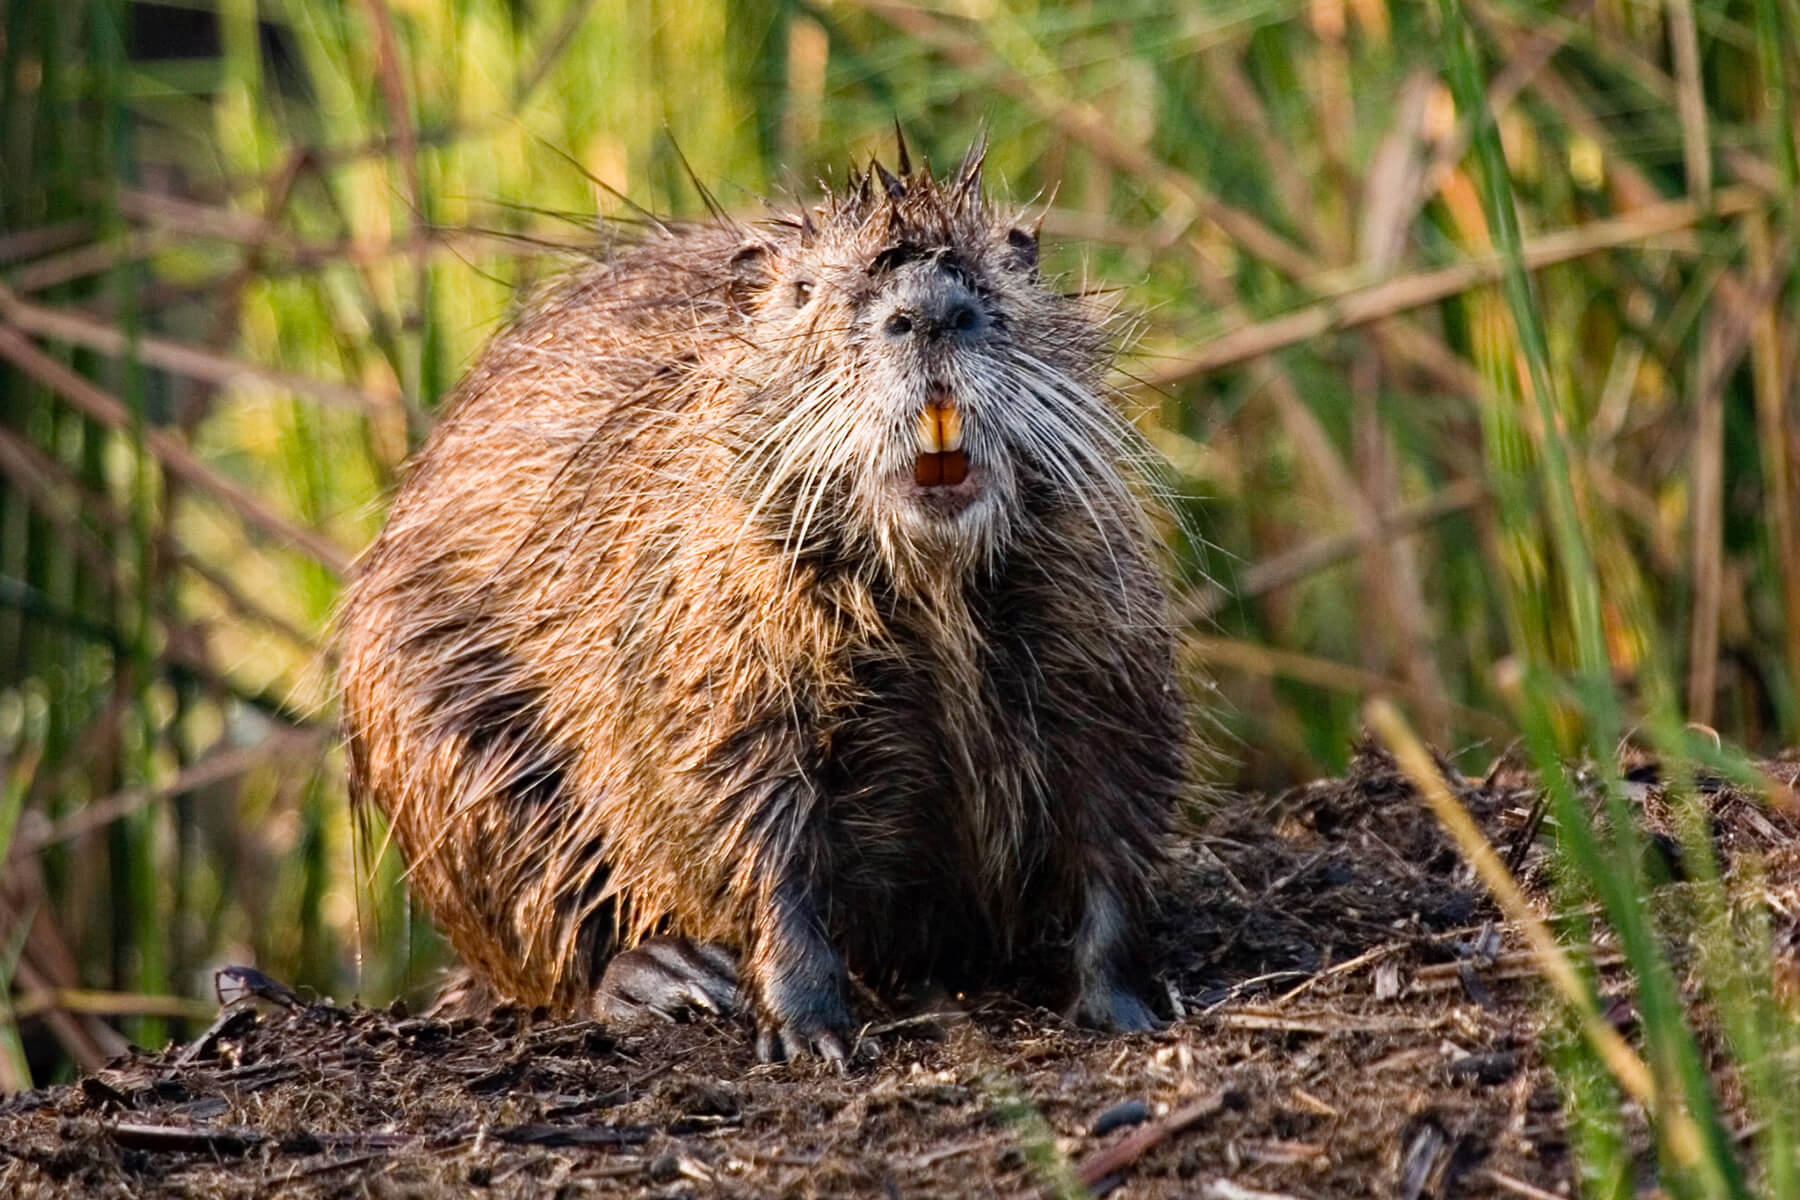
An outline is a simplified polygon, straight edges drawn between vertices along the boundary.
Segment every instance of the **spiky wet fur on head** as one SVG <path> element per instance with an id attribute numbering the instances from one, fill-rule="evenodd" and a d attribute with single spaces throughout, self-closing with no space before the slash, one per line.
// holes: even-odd
<path id="1" fill-rule="evenodd" d="M 1152 538 L 1131 483 L 1132 430 L 1102 402 L 1105 342 L 1096 314 L 1037 279 L 1035 237 L 988 205 L 973 161 L 947 180 L 871 167 L 815 210 L 751 227 L 727 221 L 661 229 L 557 286 L 487 349 L 416 461 L 380 538 L 360 563 L 341 612 L 343 710 L 353 795 L 386 811 L 420 893 L 464 957 L 503 997 L 579 1010 L 611 950 L 659 930 L 740 947 L 754 1003 L 779 1017 L 853 968 L 878 981 L 967 972 L 1033 943 L 1067 944 L 1084 1006 L 1112 1004 L 1183 771 L 1185 729 Z M 910 490 L 919 409 L 936 386 L 961 405 L 976 499 L 953 512 Z M 944 294 L 974 297 L 969 321 L 930 339 L 882 336 L 896 305 Z"/>
<path id="2" fill-rule="evenodd" d="M 1136 432 L 1102 400 L 1108 355 L 1103 311 L 1089 299 L 1051 292 L 1039 277 L 1036 228 L 991 204 L 980 187 L 978 157 L 942 182 L 925 169 L 899 178 L 874 165 L 818 209 L 753 232 L 732 260 L 745 324 L 734 427 L 742 438 L 733 481 L 790 549 L 826 548 L 847 558 L 880 565 L 904 586 L 933 585 L 1008 552 L 1024 492 L 1039 490 L 1059 503 L 1138 507 L 1128 495 L 1127 474 L 1142 456 Z M 916 419 L 934 385 L 945 389 L 963 413 L 968 459 L 981 478 L 978 498 L 953 518 L 933 513 L 908 495 L 917 448 Z M 973 299 L 973 328 L 942 339 L 893 338 L 884 331 L 909 296 L 946 280 Z"/>

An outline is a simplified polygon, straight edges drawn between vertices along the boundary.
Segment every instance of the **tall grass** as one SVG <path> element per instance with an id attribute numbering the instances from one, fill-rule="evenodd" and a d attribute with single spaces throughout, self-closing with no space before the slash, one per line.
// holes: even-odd
<path id="1" fill-rule="evenodd" d="M 166 1012 L 143 995 L 202 995 L 207 965 L 244 956 L 312 987 L 376 999 L 428 986 L 434 938 L 405 908 L 393 855 L 356 863 L 334 755 L 325 629 L 345 562 L 375 531 L 401 464 L 460 370 L 530 284 L 633 211 L 700 212 L 683 156 L 730 208 L 785 202 L 887 141 L 892 118 L 940 164 L 985 130 L 992 177 L 1021 199 L 1049 197 L 1050 268 L 1113 288 L 1143 317 L 1118 383 L 1185 497 L 1170 535 L 1196 676 L 1209 676 L 1228 783 L 1269 786 L 1342 766 L 1370 694 L 1394 698 L 1424 735 L 1473 767 L 1518 734 L 1552 797 L 1571 912 L 1589 900 L 1631 958 L 1654 1085 L 1694 1119 L 1700 1154 L 1673 1172 L 1693 1194 L 1736 1194 L 1690 1000 L 1667 962 L 1613 748 L 1630 728 L 1671 758 L 1727 768 L 1800 739 L 1800 420 L 1796 410 L 1796 107 L 1800 13 L 1792 0 L 1598 0 L 1567 6 L 1499 0 L 917 5 L 896 0 L 674 4 L 224 0 L 198 56 L 150 58 L 147 24 L 197 10 L 90 3 L 6 9 L 0 258 L 0 747 L 22 808 L 0 896 L 0 962 L 20 995 L 102 986 L 124 1011 Z M 1713 864 L 1694 802 L 1695 917 L 1711 930 L 1701 981 L 1757 1117 L 1758 1187 L 1795 1195 L 1792 1021 L 1774 997 L 1742 870 Z M 1596 1181 L 1620 1158 L 1605 1063 L 1572 1041 L 1564 1075 Z M 89 1017 L 29 1027 L 9 1070 L 98 1060 L 116 1035 Z M 127 1020 L 127 1035 L 155 1040 L 176 1027 Z M 1598 772 L 1589 790 L 1562 765 L 1581 756 Z M 1723 734 L 1728 754 L 1684 727 L 1692 720 Z"/>

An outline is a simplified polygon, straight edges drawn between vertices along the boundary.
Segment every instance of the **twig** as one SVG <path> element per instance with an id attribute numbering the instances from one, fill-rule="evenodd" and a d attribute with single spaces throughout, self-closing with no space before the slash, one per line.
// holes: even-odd
<path id="1" fill-rule="evenodd" d="M 213 1005 L 184 997 L 65 988 L 25 990 L 11 1002 L 15 1018 L 23 1018 L 51 1011 L 104 1016 L 160 1016 L 190 1019 L 207 1019 L 216 1011 Z"/>
<path id="2" fill-rule="evenodd" d="M 74 220 L 17 232 L 0 236 L 0 265 L 56 252 L 89 240 L 93 235 L 92 226 L 86 221 Z"/>
<path id="3" fill-rule="evenodd" d="M 1304 875 L 1334 852 L 1334 848 L 1328 847 L 1314 853 L 1297 866 L 1291 869 L 1264 887 L 1260 899 L 1265 902 L 1290 884 Z"/>
<path id="4" fill-rule="evenodd" d="M 376 31 L 376 70 L 389 120 L 395 136 L 395 157 L 399 160 L 405 177 L 415 233 L 427 229 L 426 196 L 420 173 L 414 127 L 405 86 L 391 12 L 386 0 L 362 0 Z M 429 264 L 422 256 L 413 261 L 413 302 L 420 322 L 428 320 Z M 409 395 L 406 406 L 410 417 L 421 398 Z"/>
<path id="5" fill-rule="evenodd" d="M 1234 329 L 1203 344 L 1192 356 L 1170 364 L 1147 378 L 1146 386 L 1163 390 L 1222 367 L 1239 364 L 1329 333 L 1352 329 L 1498 281 L 1504 270 L 1504 260 L 1497 254 L 1443 268 L 1412 274 L 1330 296 L 1283 315 Z M 1525 243 L 1523 257 L 1527 269 L 1536 270 L 1600 252 L 1647 241 L 1705 223 L 1758 210 L 1765 204 L 1759 193 L 1744 186 L 1718 190 L 1708 205 L 1682 199 L 1649 205 L 1622 216 L 1540 236 Z"/>
<path id="6" fill-rule="evenodd" d="M 221 1009 L 210 1009 L 217 1014 L 204 1031 L 196 1038 L 189 1042 L 174 1059 L 177 1066 L 187 1066 L 212 1053 L 216 1047 L 219 1038 L 228 1030 L 241 1031 L 256 1023 L 257 1015 L 253 1005 L 227 1005 Z"/>
<path id="7" fill-rule="evenodd" d="M 159 802 L 236 777 L 277 758 L 319 744 L 318 733 L 297 730 L 273 733 L 259 745 L 219 752 L 178 773 L 175 778 L 160 787 L 127 789 L 93 802 L 52 824 L 22 825 L 14 842 L 16 853 L 33 854 L 49 846 L 81 836 L 120 819 L 152 803 Z"/>
<path id="8" fill-rule="evenodd" d="M 345 385 L 288 373 L 185 344 L 151 336 L 128 339 L 122 331 L 102 321 L 69 310 L 42 306 L 20 299 L 8 289 L 0 288 L 0 320 L 24 333 L 79 345 L 116 358 L 132 353 L 143 363 L 175 374 L 208 381 L 223 387 L 247 379 L 337 406 L 376 414 L 386 406 L 366 393 Z"/>
<path id="9" fill-rule="evenodd" d="M 1712 385 L 1724 375 L 1711 362 L 1722 351 L 1719 328 L 1727 319 L 1721 310 L 1712 312 L 1693 370 L 1695 408 L 1690 480 L 1692 522 L 1690 531 L 1692 602 L 1690 618 L 1686 719 L 1708 725 L 1712 722 L 1717 674 L 1724 570 L 1723 520 L 1725 401 L 1722 386 Z"/>
<path id="10" fill-rule="evenodd" d="M 182 1152 L 224 1155 L 239 1155 L 267 1141 L 265 1135 L 250 1129 L 216 1128 L 135 1123 L 121 1123 L 104 1127 L 107 1134 L 121 1146 L 151 1152 Z"/>
<path id="11" fill-rule="evenodd" d="M 104 548 L 77 516 L 83 510 L 116 528 L 128 528 L 129 521 L 110 502 L 83 486 L 70 470 L 15 433 L 0 426 L 0 470 L 30 494 L 47 516 L 71 537 L 80 539 L 78 550 L 100 574 L 114 573 L 117 563 L 104 556 Z M 237 614 L 280 633 L 308 652 L 331 656 L 330 650 L 322 650 L 317 636 L 304 630 L 245 593 L 230 576 L 203 559 L 170 534 L 166 548 L 173 560 L 211 586 Z M 61 495 L 59 487 L 72 494 Z"/>
<path id="12" fill-rule="evenodd" d="M 18 269 L 7 282 L 16 293 L 33 293 L 112 269 L 123 263 L 142 259 L 160 249 L 166 239 L 152 232 L 135 231 L 119 239 L 88 243 L 58 254 L 38 260 Z"/>
<path id="13" fill-rule="evenodd" d="M 352 1154 L 342 1158 L 328 1159 L 305 1169 L 292 1171 L 284 1175 L 279 1182 L 285 1184 L 296 1182 L 300 1180 L 314 1178 L 337 1171 L 363 1167 L 380 1160 L 386 1156 L 384 1151 L 378 1150 Z M 634 1168 L 634 1172 L 642 1168 Z"/>
<path id="14" fill-rule="evenodd" d="M 1410 991 L 1418 993 L 1457 989 L 1462 983 L 1462 973 L 1469 965 L 1469 959 L 1460 959 L 1453 962 L 1428 964 L 1413 971 Z M 1537 957 L 1533 951 L 1517 951 L 1499 955 L 1479 973 L 1483 979 L 1497 981 L 1524 978 L 1537 974 Z M 1597 972 L 1626 964 L 1624 954 L 1615 951 L 1603 951 L 1591 955 L 1590 964 Z"/>
<path id="15" fill-rule="evenodd" d="M 1117 1143 L 1086 1158 L 1077 1169 L 1077 1176 L 1083 1184 L 1090 1188 L 1109 1175 L 1129 1165 L 1168 1138 L 1222 1111 L 1231 1092 L 1221 1088 L 1173 1112 L 1161 1121 L 1146 1126 Z"/>
<path id="16" fill-rule="evenodd" d="M 1375 947 L 1323 970 L 1315 972 L 1293 988 L 1276 998 L 1276 1005 L 1284 1005 L 1306 992 L 1322 980 L 1351 972 L 1391 955 L 1405 948 L 1408 943 L 1396 942 Z"/>
<path id="17" fill-rule="evenodd" d="M 1712 720 L 1723 587 L 1723 493 L 1724 389 L 1751 342 L 1762 315 L 1773 307 L 1785 281 L 1794 251 L 1792 239 L 1786 238 L 1770 253 L 1771 270 L 1743 297 L 1721 288 L 1720 297 L 1726 310 L 1710 320 L 1696 368 L 1696 419 L 1692 489 L 1694 516 L 1692 532 L 1695 600 L 1691 626 L 1688 719 L 1706 724 Z"/>
<path id="18" fill-rule="evenodd" d="M 1235 639 L 1189 634 L 1184 641 L 1202 662 L 1227 666 L 1252 675 L 1280 676 L 1351 695 L 1398 695 L 1412 697 L 1415 690 L 1403 682 L 1365 669 L 1311 655 L 1259 645 Z M 1487 712 L 1454 702 L 1448 708 L 1458 721 L 1468 728 L 1485 736 L 1504 738 L 1513 732 L 1506 722 Z"/>
<path id="19" fill-rule="evenodd" d="M 1476 1172 L 1479 1176 L 1503 1190 L 1530 1200 L 1568 1200 L 1564 1195 L 1543 1189 L 1492 1168 L 1481 1168 Z"/>
<path id="20" fill-rule="evenodd" d="M 982 1150 L 994 1144 L 991 1138 L 938 1148 L 915 1156 L 908 1160 L 908 1165 L 915 1169 L 924 1169 L 942 1161 Z"/>
<path id="21" fill-rule="evenodd" d="M 1200 1194 L 1203 1200 L 1299 1200 L 1289 1193 L 1281 1193 L 1249 1188 L 1222 1177 L 1216 1177 L 1205 1182 L 1201 1187 Z"/>
<path id="22" fill-rule="evenodd" d="M 1751 331 L 1752 376 L 1772 542 L 1783 595 L 1788 664 L 1792 679 L 1800 680 L 1800 520 L 1796 513 L 1794 464 L 1790 457 L 1795 446 L 1787 415 L 1787 395 L 1777 306 L 1769 303 L 1754 316 Z M 1748 239 L 1751 262 L 1769 262 L 1768 276 L 1777 277 L 1781 270 L 1769 259 L 1767 222 L 1759 217 L 1749 222 Z M 1793 370 L 1791 357 L 1785 364 L 1787 370 Z"/>
<path id="23" fill-rule="evenodd" d="M 296 711 L 283 697 L 268 690 L 256 691 L 239 684 L 219 672 L 209 661 L 188 651 L 183 645 L 170 645 L 154 661 L 155 670 L 179 682 L 198 681 L 219 692 L 225 693 L 294 728 L 315 728 L 321 723 L 316 716 Z M 9 576 L 0 575 L 0 608 L 12 608 L 41 621 L 63 628 L 105 647 L 120 656 L 130 656 L 133 645 L 120 630 L 57 605 L 35 587 Z M 82 761 L 79 754 L 72 756 L 73 761 Z M 114 705 L 110 703 L 106 711 L 112 713 Z"/>
<path id="24" fill-rule="evenodd" d="M 1210 619 L 1234 599 L 1255 597 L 1290 585 L 1305 577 L 1354 557 L 1367 541 L 1361 532 L 1319 538 L 1283 553 L 1253 564 L 1232 589 L 1212 587 L 1184 600 L 1173 616 L 1177 624 L 1185 625 Z M 1475 507 L 1488 497 L 1488 487 L 1482 480 L 1466 479 L 1449 485 L 1428 500 L 1381 518 L 1375 536 L 1382 541 L 1406 536 L 1442 518 Z"/>
<path id="25" fill-rule="evenodd" d="M 314 144 L 294 146 L 315 170 L 324 171 L 373 159 L 385 159 L 396 151 L 397 139 L 393 134 L 379 134 L 346 147 Z M 501 126 L 502 119 L 496 115 L 467 125 L 456 123 L 419 129 L 414 136 L 414 144 L 421 148 L 447 147 L 464 138 L 476 138 L 490 134 Z M 266 174 L 252 170 L 224 177 L 219 189 L 232 194 L 265 186 Z"/>
<path id="26" fill-rule="evenodd" d="M 110 1059 L 124 1052 L 130 1047 L 123 1037 L 103 1022 L 90 1016 L 84 1018 L 60 1008 L 43 1010 L 41 1017 L 55 1039 L 83 1071 L 97 1071 Z M 25 992 L 54 990 L 58 985 L 40 971 L 28 953 L 13 965 L 12 983 Z"/>
<path id="27" fill-rule="evenodd" d="M 493 1140 L 509 1144 L 548 1147 L 610 1147 L 640 1145 L 648 1141 L 658 1130 L 656 1126 L 642 1125 L 599 1126 L 560 1126 L 532 1124 L 488 1129 L 488 1136 Z"/>
<path id="28" fill-rule="evenodd" d="M 247 523 L 280 540 L 292 543 L 341 576 L 349 566 L 349 555 L 318 532 L 295 525 L 267 508 L 262 501 L 242 486 L 223 477 L 199 459 L 184 442 L 165 431 L 152 428 L 143 430 L 143 442 L 164 469 L 233 510 Z M 123 403 L 37 348 L 13 329 L 0 328 L 0 355 L 45 384 L 86 415 L 122 434 L 132 432 L 135 420 Z"/>
<path id="29" fill-rule="evenodd" d="M 1701 76 L 1700 54 L 1692 0 L 1666 0 L 1672 56 L 1676 72 L 1676 102 L 1682 128 L 1684 164 L 1689 195 L 1703 203 L 1711 190 L 1712 168 L 1706 117 L 1707 107 Z"/>
<path id="30" fill-rule="evenodd" d="M 535 254 L 590 251 L 596 241 L 591 230 L 543 229 L 515 232 L 460 226 L 414 227 L 412 233 L 392 239 L 304 239 L 257 216 L 164 193 L 129 189 L 120 192 L 119 207 L 124 215 L 162 229 L 197 237 L 252 247 L 278 260 L 265 269 L 277 273 L 283 264 L 296 268 L 347 265 L 364 268 L 393 257 L 455 252 L 460 248 L 496 244 Z"/>
<path id="31" fill-rule="evenodd" d="M 1446 1014 L 1417 1018 L 1391 1017 L 1362 1017 L 1343 1015 L 1327 1010 L 1311 1016 L 1289 1016 L 1267 1009 L 1245 1009 L 1216 1015 L 1214 1019 L 1226 1028 L 1310 1034 L 1329 1037 L 1350 1034 L 1422 1033 L 1442 1028 L 1450 1018 Z"/>

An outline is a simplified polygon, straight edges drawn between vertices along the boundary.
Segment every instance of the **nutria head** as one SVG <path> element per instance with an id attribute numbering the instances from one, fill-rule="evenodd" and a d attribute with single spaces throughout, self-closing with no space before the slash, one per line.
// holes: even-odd
<path id="1" fill-rule="evenodd" d="M 1134 432 L 1102 398 L 1109 355 L 1103 314 L 1090 300 L 1051 289 L 1040 276 L 1036 229 L 989 203 L 981 191 L 979 152 L 942 180 L 925 169 L 894 174 L 875 163 L 817 209 L 758 228 L 731 260 L 733 298 L 745 320 L 730 428 L 740 444 L 738 480 L 765 523 L 797 551 L 823 550 L 852 563 L 882 562 L 900 581 L 944 580 L 1006 551 L 1033 506 L 1135 508 L 1120 472 L 1134 458 Z"/>

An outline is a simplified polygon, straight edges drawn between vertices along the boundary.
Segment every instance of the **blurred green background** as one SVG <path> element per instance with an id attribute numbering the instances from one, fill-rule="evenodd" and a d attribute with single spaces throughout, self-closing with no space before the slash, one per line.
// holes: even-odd
<path id="1" fill-rule="evenodd" d="M 1147 3 L 432 0 L 4 0 L 0 82 L 0 991 L 0 1089 L 99 1061 L 126 1037 L 152 1044 L 210 1011 L 211 968 L 240 961 L 341 998 L 428 994 L 441 951 L 375 835 L 357 852 L 335 747 L 327 627 L 344 567 L 376 531 L 402 465 L 444 394 L 528 285 L 574 260 L 631 201 L 660 213 L 703 214 L 681 156 L 727 207 L 753 217 L 891 146 L 894 119 L 932 163 L 949 164 L 985 132 L 992 187 L 1045 201 L 1048 268 L 1117 291 L 1139 318 L 1117 379 L 1123 400 L 1167 462 L 1182 511 L 1168 529 L 1192 678 L 1211 721 L 1218 784 L 1269 789 L 1342 767 L 1371 694 L 1391 695 L 1428 739 L 1477 772 L 1528 726 L 1564 752 L 1601 752 L 1639 719 L 1698 722 L 1757 754 L 1800 742 L 1800 401 L 1796 397 L 1796 0 L 1467 0 L 1465 42 L 1449 35 L 1454 7 L 1374 0 Z M 1451 86 L 1465 66 L 1498 124 L 1486 158 L 1480 108 Z M 1519 225 L 1496 221 L 1503 149 Z"/>

